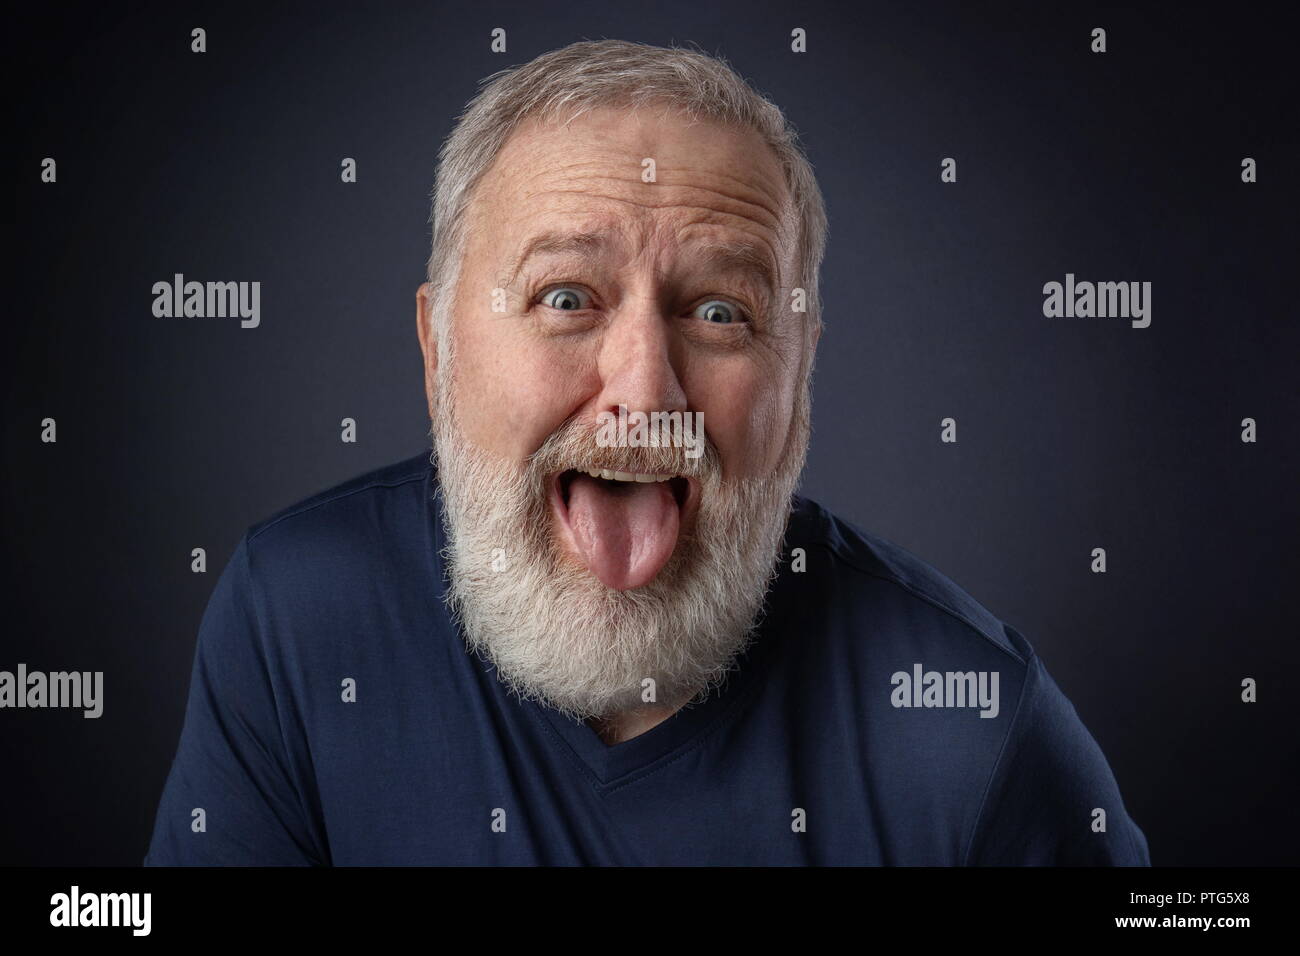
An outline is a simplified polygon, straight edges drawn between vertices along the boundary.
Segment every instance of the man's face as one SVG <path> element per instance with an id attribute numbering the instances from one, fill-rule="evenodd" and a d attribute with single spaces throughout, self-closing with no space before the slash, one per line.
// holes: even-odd
<path id="1" fill-rule="evenodd" d="M 567 124 L 526 121 L 513 135 L 478 186 L 469 210 L 469 237 L 453 302 L 429 302 L 421 295 L 421 334 L 444 493 L 452 526 L 454 596 L 481 604 L 516 589 L 510 599 L 577 607 L 584 627 L 611 631 L 635 621 L 667 643 L 673 626 L 716 631 L 713 651 L 735 651 L 743 619 L 688 624 L 651 618 L 702 612 L 654 602 L 687 600 L 674 592 L 718 586 L 725 562 L 739 565 L 747 597 L 734 597 L 750 620 L 765 587 L 806 443 L 806 373 L 812 352 L 804 316 L 789 309 L 797 226 L 780 166 L 758 135 L 657 109 L 593 111 Z M 596 447 L 599 414 L 627 412 L 701 413 L 708 446 L 704 457 L 690 460 L 683 449 Z M 606 647 L 631 668 L 610 681 L 660 675 L 645 636 L 595 633 L 587 643 L 641 641 L 640 651 Z M 528 583 L 520 567 L 478 579 L 470 568 L 488 558 L 490 550 L 508 567 L 510 553 L 546 570 Z M 438 352 L 429 327 L 430 311 L 451 308 L 452 372 Z M 672 477 L 669 481 L 611 481 L 586 474 L 590 468 Z M 499 658 L 491 636 L 468 634 Z M 572 619 L 551 621 L 551 630 L 580 626 Z M 475 630 L 473 609 L 461 608 L 468 631 Z M 564 638 L 571 657 L 581 634 Z M 750 553 L 726 556 L 727 547 L 748 547 Z M 506 629 L 480 620 L 478 629 Z M 559 638 L 538 633 L 534 644 Z"/>

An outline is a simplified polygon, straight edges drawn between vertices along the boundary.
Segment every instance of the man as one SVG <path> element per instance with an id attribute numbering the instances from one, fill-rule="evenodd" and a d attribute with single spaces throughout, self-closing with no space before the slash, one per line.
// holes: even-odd
<path id="1" fill-rule="evenodd" d="M 721 62 L 698 53 L 607 41 L 575 44 L 491 79 L 459 122 L 439 157 L 428 280 L 416 297 L 436 466 L 420 455 L 320 494 L 248 530 L 223 574 L 201 626 L 186 721 L 146 864 L 1148 864 L 1146 838 L 1128 816 L 1103 755 L 1026 641 L 926 564 L 794 495 L 809 439 L 810 373 L 821 326 L 818 275 L 827 224 L 812 171 L 783 115 Z"/>

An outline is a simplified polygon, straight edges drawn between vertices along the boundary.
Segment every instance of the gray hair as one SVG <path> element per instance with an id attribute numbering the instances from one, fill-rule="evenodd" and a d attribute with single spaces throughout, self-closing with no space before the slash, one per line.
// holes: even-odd
<path id="1" fill-rule="evenodd" d="M 474 189 L 520 122 L 528 117 L 576 116 L 597 106 L 636 107 L 650 103 L 670 105 L 692 116 L 751 128 L 765 140 L 781 164 L 799 222 L 796 259 L 798 273 L 792 285 L 804 288 L 810 327 L 821 328 L 819 272 L 826 242 L 827 222 L 821 192 L 797 134 L 780 109 L 756 91 L 723 60 L 699 52 L 617 40 L 580 41 L 542 55 L 522 66 L 500 71 L 484 79 L 479 93 L 471 100 L 440 150 L 431 211 L 432 245 L 427 272 L 432 294 L 454 293 L 465 245 L 466 212 Z M 441 351 L 451 345 L 440 309 L 434 314 Z"/>

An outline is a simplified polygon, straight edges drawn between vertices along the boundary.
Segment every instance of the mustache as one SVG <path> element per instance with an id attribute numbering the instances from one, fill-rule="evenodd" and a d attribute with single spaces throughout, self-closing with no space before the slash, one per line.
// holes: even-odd
<path id="1" fill-rule="evenodd" d="M 716 478 L 720 473 L 720 456 L 706 434 L 700 436 L 704 451 L 696 457 L 687 456 L 688 447 L 650 446 L 603 447 L 597 441 L 598 425 L 593 421 L 585 421 L 575 417 L 569 419 L 553 432 L 527 461 L 526 469 L 535 486 L 540 487 L 550 476 L 570 470 L 604 470 L 645 474 L 667 474 L 706 481 Z"/>

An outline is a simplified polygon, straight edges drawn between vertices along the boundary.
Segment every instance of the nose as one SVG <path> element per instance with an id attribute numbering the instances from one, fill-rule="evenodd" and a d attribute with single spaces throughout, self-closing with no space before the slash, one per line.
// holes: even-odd
<path id="1" fill-rule="evenodd" d="M 599 401 L 599 410 L 617 412 L 619 405 L 625 405 L 629 412 L 687 411 L 687 399 L 681 379 L 671 321 L 649 297 L 623 304 L 602 337 L 599 358 L 602 389 Z"/>

